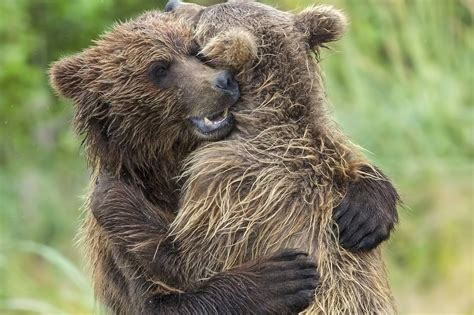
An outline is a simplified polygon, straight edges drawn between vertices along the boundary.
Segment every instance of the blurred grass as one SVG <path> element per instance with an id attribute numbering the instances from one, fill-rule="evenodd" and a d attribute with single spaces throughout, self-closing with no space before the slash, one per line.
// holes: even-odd
<path id="1" fill-rule="evenodd" d="M 322 55 L 326 82 L 335 117 L 354 141 L 370 151 L 369 157 L 392 177 L 400 190 L 406 205 L 401 211 L 401 224 L 386 249 L 392 285 L 402 314 L 438 313 L 443 314 L 470 314 L 474 312 L 473 232 L 474 180 L 474 93 L 474 30 L 473 25 L 474 3 L 468 0 L 326 0 L 347 12 L 351 20 L 348 34 Z M 89 314 L 95 310 L 92 294 L 81 266 L 83 259 L 73 240 L 80 216 L 81 196 L 85 190 L 88 174 L 79 149 L 79 142 L 70 129 L 71 105 L 57 100 L 49 90 L 46 73 L 48 64 L 63 55 L 81 50 L 114 21 L 131 17 L 146 9 L 164 7 L 163 1 L 95 0 L 64 1 L 56 0 L 2 0 L 0 6 L 0 171 L 0 314 Z M 266 1 L 285 10 L 303 8 L 313 3 L 307 0 Z"/>

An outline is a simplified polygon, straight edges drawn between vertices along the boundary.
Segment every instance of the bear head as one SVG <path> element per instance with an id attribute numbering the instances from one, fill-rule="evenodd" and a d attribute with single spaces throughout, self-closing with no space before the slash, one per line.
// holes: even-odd
<path id="1" fill-rule="evenodd" d="M 50 71 L 51 84 L 58 94 L 73 101 L 75 105 L 74 123 L 77 131 L 85 136 L 84 142 L 90 161 L 117 173 L 122 167 L 147 169 L 151 164 L 164 159 L 176 161 L 180 155 L 186 154 L 203 141 L 220 139 L 228 134 L 232 128 L 234 119 L 227 111 L 239 98 L 239 88 L 231 72 L 212 68 L 202 63 L 197 57 L 198 49 L 189 24 L 169 14 L 156 11 L 146 13 L 136 19 L 116 25 L 90 47 L 78 54 L 61 59 L 53 64 Z"/>
<path id="2" fill-rule="evenodd" d="M 322 126 L 327 126 L 324 100 L 325 96 L 319 65 L 319 51 L 327 43 L 339 39 L 344 32 L 347 22 L 345 16 L 338 10 L 330 6 L 314 6 L 295 14 L 281 11 L 266 5 L 250 1 L 236 0 L 207 7 L 171 0 L 167 7 L 171 12 L 188 20 L 195 28 L 195 38 L 200 47 L 203 58 L 214 67 L 229 67 L 234 71 L 242 93 L 241 100 L 234 110 L 237 118 L 237 127 L 241 130 L 262 130 L 274 125 L 290 124 L 306 126 L 318 124 Z M 264 117 L 258 117 L 261 108 L 265 111 Z"/>

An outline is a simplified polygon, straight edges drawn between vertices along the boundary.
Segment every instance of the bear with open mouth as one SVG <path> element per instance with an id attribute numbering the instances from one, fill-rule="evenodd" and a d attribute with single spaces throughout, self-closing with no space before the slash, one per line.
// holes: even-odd
<path id="1" fill-rule="evenodd" d="M 192 29 L 187 23 L 170 14 L 155 11 L 146 13 L 135 19 L 115 26 L 90 47 L 78 54 L 66 57 L 53 64 L 50 72 L 51 84 L 60 95 L 74 102 L 74 123 L 77 133 L 83 136 L 87 159 L 92 170 L 91 187 L 82 232 L 82 243 L 89 258 L 95 294 L 109 309 L 118 314 L 145 314 L 149 312 L 163 314 L 189 314 L 215 312 L 222 313 L 255 311 L 260 313 L 267 309 L 266 303 L 283 310 L 302 310 L 309 304 L 317 284 L 318 275 L 313 261 L 305 252 L 294 250 L 283 250 L 219 274 L 205 281 L 196 281 L 184 274 L 182 266 L 188 258 L 182 256 L 172 244 L 165 250 L 164 240 L 168 239 L 170 225 L 178 212 L 181 185 L 178 180 L 185 158 L 203 143 L 222 139 L 229 135 L 235 123 L 231 110 L 240 97 L 239 87 L 231 71 L 209 67 L 201 60 Z M 152 294 L 161 298 L 146 301 Z M 249 292 L 241 291 L 243 283 Z"/>
<path id="2" fill-rule="evenodd" d="M 346 313 L 371 312 L 389 312 L 394 309 L 379 250 L 373 248 L 387 238 L 397 219 L 396 206 L 398 195 L 386 177 L 368 163 L 338 130 L 326 114 L 319 67 L 311 52 L 342 35 L 344 17 L 330 7 L 317 7 L 295 15 L 255 3 L 237 2 L 216 5 L 208 8 L 171 1 L 166 13 L 152 12 L 117 26 L 101 38 L 94 46 L 75 56 L 67 57 L 52 66 L 51 83 L 60 94 L 74 101 L 76 130 L 85 136 L 84 142 L 94 175 L 83 234 L 93 272 L 96 295 L 117 314 L 248 313 L 267 314 L 300 312 L 312 304 L 308 312 Z M 319 278 L 313 258 L 322 274 Z"/>
<path id="3" fill-rule="evenodd" d="M 201 147 L 192 153 L 185 168 L 185 183 L 182 204 L 172 227 L 175 243 L 185 255 L 191 257 L 186 274 L 198 279 L 229 269 L 283 248 L 297 248 L 309 253 L 316 261 L 321 278 L 312 305 L 304 312 L 312 314 L 390 314 L 396 311 L 378 244 L 388 237 L 397 220 L 398 194 L 386 176 L 364 158 L 359 149 L 342 134 L 327 113 L 324 90 L 317 56 L 324 45 L 341 37 L 346 25 L 346 18 L 341 12 L 329 6 L 311 7 L 295 15 L 253 1 L 236 1 L 205 7 L 173 1 L 174 14 L 184 16 L 194 25 L 197 43 L 203 48 L 202 53 L 211 66 L 233 68 L 243 96 L 233 109 L 237 130 L 224 140 Z"/>

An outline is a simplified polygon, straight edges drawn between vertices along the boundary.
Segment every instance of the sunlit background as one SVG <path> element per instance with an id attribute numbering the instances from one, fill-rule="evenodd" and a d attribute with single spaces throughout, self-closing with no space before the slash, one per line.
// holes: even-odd
<path id="1" fill-rule="evenodd" d="M 401 314 L 437 313 L 442 314 L 470 314 L 474 312 L 473 232 L 474 82 L 474 1 L 468 0 L 320 0 L 341 7 L 352 20 L 347 35 L 323 54 L 322 64 L 334 116 L 351 138 L 368 150 L 368 156 L 392 177 L 403 197 L 406 207 L 400 210 L 400 225 L 385 249 L 391 281 Z M 94 302 L 80 251 L 73 242 L 81 216 L 80 205 L 87 186 L 88 174 L 78 139 L 71 130 L 72 105 L 56 99 L 49 87 L 46 72 L 50 63 L 62 56 L 81 50 L 115 21 L 133 17 L 145 10 L 164 8 L 164 1 L 142 0 L 0 0 L 0 314 L 90 314 L 94 312 Z M 307 0 L 267 1 L 283 9 L 297 10 L 314 3 Z"/>

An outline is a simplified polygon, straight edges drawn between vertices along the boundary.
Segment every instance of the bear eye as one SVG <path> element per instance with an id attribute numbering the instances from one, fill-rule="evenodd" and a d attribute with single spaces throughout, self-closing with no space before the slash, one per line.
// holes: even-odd
<path id="1" fill-rule="evenodd" d="M 157 83 L 159 83 L 167 74 L 170 67 L 171 63 L 166 61 L 155 61 L 150 65 L 148 73 L 151 80 Z"/>

